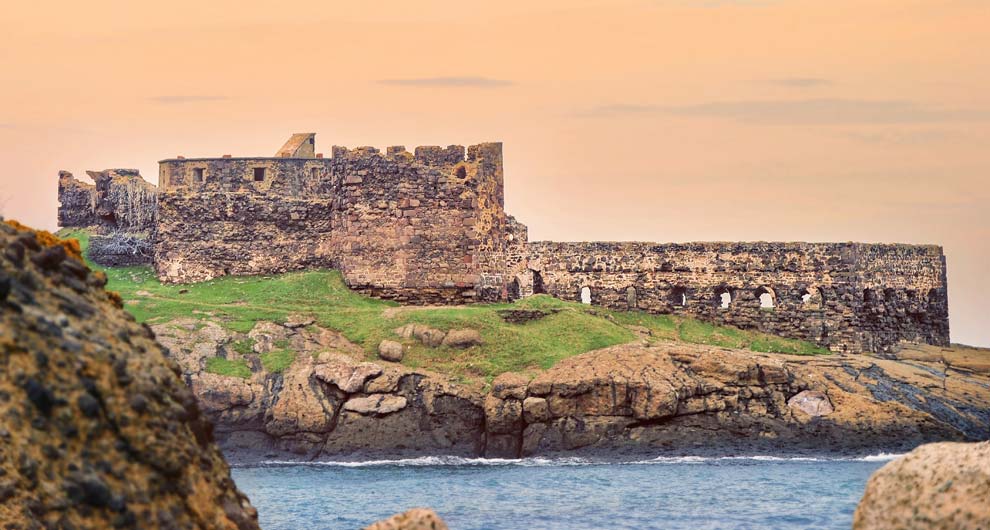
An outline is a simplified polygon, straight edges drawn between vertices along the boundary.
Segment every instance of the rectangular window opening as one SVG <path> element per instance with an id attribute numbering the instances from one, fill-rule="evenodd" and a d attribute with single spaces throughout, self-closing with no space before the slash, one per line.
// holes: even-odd
<path id="1" fill-rule="evenodd" d="M 264 181 L 265 177 L 265 168 L 259 168 L 253 168 L 253 173 L 254 181 L 259 182 Z"/>
<path id="2" fill-rule="evenodd" d="M 193 181 L 196 183 L 202 183 L 204 180 L 204 176 L 205 172 L 204 168 L 194 168 L 193 173 Z"/>
<path id="3" fill-rule="evenodd" d="M 311 178 L 314 180 L 318 179 L 319 168 L 315 167 L 311 168 Z"/>

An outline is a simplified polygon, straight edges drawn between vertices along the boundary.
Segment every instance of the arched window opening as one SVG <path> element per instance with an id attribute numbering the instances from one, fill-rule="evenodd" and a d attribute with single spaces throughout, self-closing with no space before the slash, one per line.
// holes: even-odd
<path id="1" fill-rule="evenodd" d="M 546 289 L 542 275 L 540 271 L 533 271 L 533 294 L 545 294 L 547 293 Z"/>
<path id="2" fill-rule="evenodd" d="M 675 307 L 683 307 L 687 305 L 687 292 L 686 288 L 678 286 L 672 289 L 670 298 L 671 304 Z"/>
<path id="3" fill-rule="evenodd" d="M 507 296 L 510 301 L 518 300 L 521 296 L 521 292 L 520 285 L 518 279 L 513 279 L 507 286 Z"/>
<path id="4" fill-rule="evenodd" d="M 802 305 L 804 309 L 821 309 L 824 305 L 824 297 L 820 289 L 816 287 L 810 287 L 803 290 L 801 297 Z"/>
<path id="5" fill-rule="evenodd" d="M 731 291 L 727 288 L 723 287 L 716 291 L 716 301 L 719 308 L 724 309 L 728 309 L 732 302 L 732 296 Z"/>
<path id="6" fill-rule="evenodd" d="M 638 300 L 636 288 L 633 286 L 629 286 L 626 291 L 627 304 L 629 309 L 636 309 L 638 306 Z"/>
<path id="7" fill-rule="evenodd" d="M 463 166 L 458 166 L 455 172 L 456 177 L 462 179 L 466 178 L 467 174 L 466 173 L 466 168 Z"/>
<path id="8" fill-rule="evenodd" d="M 775 297 L 773 292 L 770 288 L 762 287 L 757 290 L 756 294 L 759 300 L 761 309 L 773 309 L 775 306 Z"/>
<path id="9" fill-rule="evenodd" d="M 877 297 L 873 289 L 868 288 L 863 290 L 863 300 L 864 304 L 869 305 L 874 305 L 877 301 Z"/>
<path id="10" fill-rule="evenodd" d="M 580 295 L 580 299 L 581 303 L 586 304 L 591 304 L 591 290 L 589 287 L 585 286 L 581 288 Z"/>

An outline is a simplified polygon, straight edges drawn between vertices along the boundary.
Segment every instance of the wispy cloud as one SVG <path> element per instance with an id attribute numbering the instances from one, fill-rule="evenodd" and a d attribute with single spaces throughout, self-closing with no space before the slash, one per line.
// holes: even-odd
<path id="1" fill-rule="evenodd" d="M 161 104 L 177 104 L 216 101 L 221 101 L 231 99 L 227 96 L 217 95 L 164 95 L 150 98 L 151 101 Z"/>
<path id="2" fill-rule="evenodd" d="M 705 8 L 714 8 L 726 6 L 761 7 L 779 3 L 782 0 L 650 0 L 654 5 L 663 6 L 688 7 Z"/>
<path id="3" fill-rule="evenodd" d="M 783 78 L 767 79 L 763 81 L 766 83 L 787 87 L 800 88 L 809 88 L 825 86 L 833 84 L 830 80 L 821 78 L 803 77 L 791 77 L 789 78 Z"/>
<path id="4" fill-rule="evenodd" d="M 885 100 L 819 99 L 799 100 L 754 100 L 711 102 L 678 106 L 665 106 L 645 104 L 614 104 L 595 107 L 581 115 L 594 117 L 622 115 L 642 115 L 661 114 L 677 116 L 719 118 L 758 124 L 807 125 L 871 124 L 925 123 L 990 121 L 990 111 L 979 109 L 957 109 L 928 106 L 908 101 Z"/>
<path id="5" fill-rule="evenodd" d="M 392 79 L 386 79 L 378 80 L 377 83 L 389 85 L 427 87 L 454 87 L 477 88 L 493 88 L 510 86 L 514 84 L 512 81 L 475 76 L 449 76 L 447 77 L 435 77 Z"/>
<path id="6" fill-rule="evenodd" d="M 965 141 L 970 137 L 962 131 L 950 130 L 891 130 L 889 131 L 875 131 L 865 132 L 853 131 L 842 134 L 844 138 L 866 143 L 889 146 L 907 146 L 928 145 L 933 143 Z"/>

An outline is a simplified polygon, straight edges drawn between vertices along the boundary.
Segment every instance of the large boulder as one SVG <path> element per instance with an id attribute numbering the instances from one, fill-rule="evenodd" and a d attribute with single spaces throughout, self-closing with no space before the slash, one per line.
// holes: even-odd
<path id="1" fill-rule="evenodd" d="M 203 417 L 192 392 L 179 378 L 180 368 L 154 339 L 153 333 L 122 310 L 119 297 L 104 290 L 106 275 L 91 272 L 78 258 L 78 248 L 63 244 L 49 234 L 0 222 L 0 426 L 0 518 L 9 528 L 258 528 L 256 511 L 234 484 L 226 462 L 213 441 L 212 425 Z"/>
<path id="2" fill-rule="evenodd" d="M 482 339 L 480 334 L 477 330 L 471 329 L 455 329 L 448 332 L 442 341 L 442 345 L 457 348 L 466 348 L 482 344 Z"/>
<path id="3" fill-rule="evenodd" d="M 404 349 L 402 344 L 398 342 L 389 340 L 382 340 L 378 347 L 378 354 L 381 359 L 392 362 L 399 362 L 403 359 L 404 353 Z"/>
<path id="4" fill-rule="evenodd" d="M 874 473 L 868 481 L 865 493 L 855 513 L 853 526 L 854 530 L 891 530 L 910 529 L 947 530 L 981 530 L 990 528 L 990 442 L 968 444 L 962 443 L 938 443 L 921 446 L 908 454 L 889 463 Z"/>
<path id="5" fill-rule="evenodd" d="M 393 516 L 388 519 L 377 522 L 364 528 L 364 530 L 448 530 L 447 526 L 439 516 L 431 510 L 423 508 L 415 508 L 406 512 Z"/>
<path id="6" fill-rule="evenodd" d="M 422 324 L 414 323 L 410 323 L 394 330 L 394 333 L 404 338 L 415 338 L 428 347 L 437 347 L 441 345 L 446 335 L 443 331 Z"/>
<path id="7" fill-rule="evenodd" d="M 798 410 L 812 417 L 825 416 L 835 411 L 827 395 L 823 392 L 806 390 L 799 393 L 789 399 L 787 405 L 793 410 Z"/>

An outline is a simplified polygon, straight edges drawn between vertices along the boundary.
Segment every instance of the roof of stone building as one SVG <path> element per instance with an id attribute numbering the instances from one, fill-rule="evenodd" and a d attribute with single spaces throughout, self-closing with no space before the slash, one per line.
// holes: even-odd
<path id="1" fill-rule="evenodd" d="M 276 157 L 309 158 L 314 157 L 315 133 L 294 133 L 275 154 Z"/>

